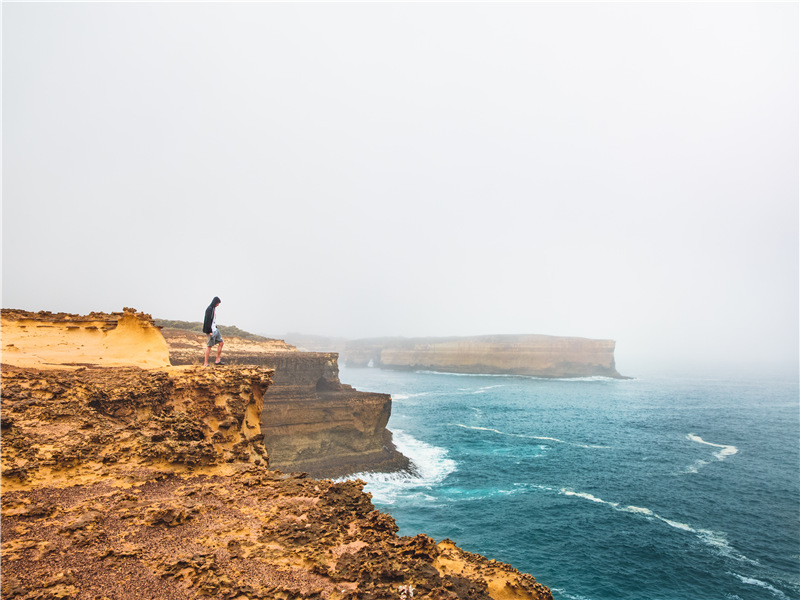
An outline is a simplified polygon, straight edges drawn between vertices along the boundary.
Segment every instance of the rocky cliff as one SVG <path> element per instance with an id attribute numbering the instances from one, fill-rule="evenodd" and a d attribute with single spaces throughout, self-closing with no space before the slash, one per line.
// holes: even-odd
<path id="1" fill-rule="evenodd" d="M 387 394 L 362 392 L 340 382 L 337 353 L 299 352 L 292 346 L 277 347 L 275 342 L 255 342 L 229 336 L 225 340 L 223 355 L 228 364 L 256 365 L 274 370 L 274 382 L 265 396 L 261 419 L 261 426 L 270 455 L 271 464 L 276 468 L 288 471 L 304 471 L 317 477 L 336 477 L 358 472 L 373 471 L 390 472 L 408 468 L 408 460 L 394 448 L 391 434 L 386 428 L 391 412 L 391 397 Z M 180 330 L 163 329 L 168 344 L 172 363 L 178 365 L 202 364 L 205 335 Z"/>
<path id="2" fill-rule="evenodd" d="M 273 373 L 262 367 L 229 366 L 224 368 L 170 367 L 147 369 L 131 366 L 7 364 L 4 350 L 0 386 L 2 402 L 0 480 L 3 489 L 1 526 L 2 598 L 28 600 L 71 598 L 79 600 L 190 599 L 206 597 L 240 600 L 262 598 L 369 599 L 401 597 L 399 586 L 415 587 L 415 597 L 445 599 L 551 599 L 550 591 L 530 577 L 506 565 L 461 550 L 447 540 L 438 543 L 425 536 L 399 537 L 392 518 L 375 510 L 360 481 L 334 482 L 270 470 L 259 417 Z M 67 327 L 71 319 L 50 319 L 51 328 Z M 48 345 L 37 335 L 40 349 Z M 3 320 L 4 345 L 7 320 Z"/>
<path id="3" fill-rule="evenodd" d="M 597 340 L 584 338 L 537 335 L 496 335 L 488 336 L 441 338 L 392 338 L 359 340 L 348 342 L 342 352 L 342 359 L 347 366 L 372 366 L 391 369 L 428 370 L 457 373 L 505 374 L 557 378 L 565 378 L 595 376 L 622 377 L 616 370 L 614 356 L 615 344 L 614 340 Z"/>

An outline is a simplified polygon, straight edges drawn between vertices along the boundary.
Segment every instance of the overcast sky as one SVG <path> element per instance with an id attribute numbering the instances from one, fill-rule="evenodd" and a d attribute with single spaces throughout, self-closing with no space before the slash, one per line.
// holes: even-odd
<path id="1" fill-rule="evenodd" d="M 290 331 L 347 337 L 538 333 L 616 339 L 618 369 L 624 373 L 708 364 L 798 366 L 798 3 L 713 3 L 172 3 L 3 4 L 3 278 L 2 307 L 83 313 L 132 306 L 161 318 L 199 321 L 212 296 L 221 296 L 219 323 L 276 336 Z"/>

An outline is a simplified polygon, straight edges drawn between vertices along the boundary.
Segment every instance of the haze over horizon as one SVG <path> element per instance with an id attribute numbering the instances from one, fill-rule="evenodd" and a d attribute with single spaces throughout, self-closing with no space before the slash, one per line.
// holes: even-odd
<path id="1" fill-rule="evenodd" d="M 3 307 L 83 313 L 131 306 L 163 319 L 200 320 L 213 295 L 222 298 L 218 322 L 270 336 L 296 332 L 351 338 L 529 333 L 615 339 L 618 370 L 627 375 L 691 368 L 768 368 L 797 376 L 798 358 L 799 19 L 797 3 L 596 3 L 3 3 Z"/>

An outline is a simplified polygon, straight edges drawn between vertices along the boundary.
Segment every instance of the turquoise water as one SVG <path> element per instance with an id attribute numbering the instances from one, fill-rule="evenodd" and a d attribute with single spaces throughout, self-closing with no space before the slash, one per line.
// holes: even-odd
<path id="1" fill-rule="evenodd" d="M 395 517 L 402 535 L 425 533 L 436 539 L 450 538 L 463 548 L 512 564 L 551 588 L 557 600 L 714 600 L 800 599 L 800 417 L 797 381 L 739 381 L 706 379 L 616 380 L 601 378 L 558 380 L 496 376 L 478 376 L 341 368 L 341 379 L 360 390 L 392 393 L 393 405 L 389 429 L 394 432 L 396 446 L 415 463 L 416 475 L 362 475 L 377 507 Z"/>

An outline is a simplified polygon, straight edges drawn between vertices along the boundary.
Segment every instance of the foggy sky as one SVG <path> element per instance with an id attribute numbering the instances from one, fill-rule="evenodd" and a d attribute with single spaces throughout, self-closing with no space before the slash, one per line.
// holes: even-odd
<path id="1" fill-rule="evenodd" d="M 296 332 L 352 337 L 535 333 L 616 339 L 618 370 L 631 375 L 707 366 L 797 368 L 798 357 L 798 3 L 473 3 L 3 4 L 3 307 L 83 313 L 134 307 L 162 318 L 199 321 L 213 295 L 222 297 L 218 322 L 265 334 Z"/>

